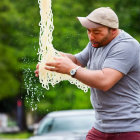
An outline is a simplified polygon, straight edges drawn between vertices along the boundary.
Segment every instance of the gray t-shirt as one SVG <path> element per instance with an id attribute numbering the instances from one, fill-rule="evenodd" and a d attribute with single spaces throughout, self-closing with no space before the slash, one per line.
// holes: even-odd
<path id="1" fill-rule="evenodd" d="M 85 66 L 89 69 L 94 70 L 100 70 L 104 68 L 111 68 L 119 71 L 123 73 L 124 77 L 116 84 L 112 88 L 105 92 L 95 88 L 91 88 L 91 102 L 95 110 L 95 116 L 96 120 L 94 124 L 94 128 L 103 132 L 111 133 L 120 132 L 140 131 L 140 46 L 138 42 L 131 36 L 127 33 L 121 30 L 118 36 L 111 41 L 108 45 L 103 47 L 97 48 L 92 47 L 90 41 L 85 49 L 81 52 L 74 56 Z"/>

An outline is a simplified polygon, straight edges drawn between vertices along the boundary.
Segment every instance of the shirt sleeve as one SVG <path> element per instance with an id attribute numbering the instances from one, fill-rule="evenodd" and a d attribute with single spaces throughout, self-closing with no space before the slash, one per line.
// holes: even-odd
<path id="1" fill-rule="evenodd" d="M 136 62 L 137 50 L 136 45 L 130 42 L 129 43 L 127 42 L 121 42 L 112 47 L 105 60 L 102 68 L 111 68 L 119 71 L 126 75 L 130 70 L 131 69 L 132 69 Z"/>
<path id="2" fill-rule="evenodd" d="M 87 63 L 89 59 L 90 43 L 88 43 L 88 45 L 84 48 L 86 49 L 84 49 L 79 53 L 75 55 L 76 59 L 84 66 L 87 66 Z"/>

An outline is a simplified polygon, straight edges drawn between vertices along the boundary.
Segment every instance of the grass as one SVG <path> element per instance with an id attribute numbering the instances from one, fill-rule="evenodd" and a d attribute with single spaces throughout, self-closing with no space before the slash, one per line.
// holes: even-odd
<path id="1" fill-rule="evenodd" d="M 24 139 L 28 138 L 34 134 L 27 132 L 19 132 L 21 133 L 16 133 L 4 134 L 0 134 L 0 138 L 11 138 L 14 139 L 12 138 L 19 139 Z"/>

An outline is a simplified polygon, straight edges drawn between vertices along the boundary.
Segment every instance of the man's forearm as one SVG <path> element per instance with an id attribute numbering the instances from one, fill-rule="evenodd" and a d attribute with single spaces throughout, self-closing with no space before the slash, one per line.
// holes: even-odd
<path id="1" fill-rule="evenodd" d="M 91 87 L 96 88 L 101 90 L 106 91 L 108 90 L 116 84 L 124 75 L 124 74 L 116 70 L 108 68 L 105 68 L 101 70 L 89 70 L 84 68 L 80 68 L 76 73 L 77 74 L 73 77 L 85 84 Z"/>
<path id="2" fill-rule="evenodd" d="M 75 76 L 73 77 L 85 84 L 91 87 L 96 88 L 103 90 L 104 85 L 103 80 L 104 82 L 104 76 L 102 71 L 100 70 L 95 71 L 89 70 L 85 68 L 79 68 L 81 69 L 77 69 L 79 70 L 77 71 Z"/>
<path id="3" fill-rule="evenodd" d="M 74 55 L 68 53 L 64 53 L 67 57 L 73 61 L 73 63 L 78 64 L 76 65 L 82 66 L 80 62 L 78 61 Z"/>

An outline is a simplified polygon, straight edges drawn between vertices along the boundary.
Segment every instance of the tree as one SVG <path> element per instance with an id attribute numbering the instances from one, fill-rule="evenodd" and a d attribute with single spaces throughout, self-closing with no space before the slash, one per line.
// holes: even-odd
<path id="1" fill-rule="evenodd" d="M 45 114 L 47 112 L 55 110 L 67 109 L 86 108 L 91 108 L 89 97 L 89 91 L 86 95 L 74 85 L 70 85 L 70 83 L 65 81 L 57 84 L 54 88 L 50 86 L 50 90 L 43 89 L 37 78 L 34 77 L 34 73 L 35 67 L 38 61 L 38 57 L 37 54 L 39 46 L 39 26 L 38 26 L 40 19 L 39 11 L 39 7 L 37 1 L 21 0 L 1 0 L 0 3 L 0 45 L 0 72 L 2 73 L 0 76 L 0 82 L 1 86 L 0 93 L 0 101 L 5 100 L 11 96 L 14 97 L 18 97 L 26 100 L 26 106 L 28 110 L 32 107 L 36 108 L 38 104 L 38 108 L 37 112 Z M 53 44 L 57 50 L 65 52 L 74 54 L 79 52 L 85 47 L 88 42 L 88 38 L 86 33 L 86 29 L 81 26 L 79 22 L 76 18 L 78 16 L 86 16 L 94 9 L 102 6 L 106 7 L 110 6 L 117 13 L 120 20 L 120 28 L 124 29 L 134 36 L 136 39 L 140 40 L 140 32 L 139 23 L 140 17 L 139 6 L 140 2 L 137 0 L 129 0 L 123 1 L 117 0 L 111 1 L 113 0 L 91 0 L 87 1 L 83 0 L 71 1 L 59 0 L 52 0 L 52 6 L 54 17 L 54 21 Z M 27 94 L 26 88 L 29 89 Z"/>
<path id="2" fill-rule="evenodd" d="M 1 1 L 0 8 L 0 13 L 1 11 L 0 18 L 0 33 L 1 31 L 0 38 L 0 74 L 1 72 L 0 79 L 0 83 L 1 87 L 0 92 L 0 100 L 1 100 L 10 96 L 14 96 L 18 93 L 19 89 L 19 83 L 17 75 L 18 71 L 17 67 L 18 63 L 17 57 L 18 58 L 17 50 L 14 49 L 14 45 L 12 48 L 12 35 L 14 23 L 14 21 L 12 20 L 16 19 L 16 12 L 15 12 L 12 4 L 9 4 L 9 1 L 7 0 L 3 1 Z M 8 15 L 14 15 L 13 17 Z"/>

